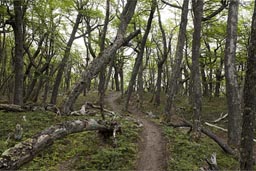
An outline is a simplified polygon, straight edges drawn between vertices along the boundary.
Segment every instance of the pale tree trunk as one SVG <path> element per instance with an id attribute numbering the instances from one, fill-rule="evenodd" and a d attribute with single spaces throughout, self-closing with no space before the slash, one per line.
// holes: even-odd
<path id="1" fill-rule="evenodd" d="M 137 0 L 132 0 L 134 1 L 128 1 L 125 6 L 120 18 L 121 22 L 118 29 L 117 33 L 116 38 L 113 44 L 105 49 L 101 54 L 101 55 L 93 60 L 85 71 L 82 73 L 80 81 L 77 82 L 70 93 L 64 100 L 62 104 L 61 109 L 63 114 L 68 114 L 71 112 L 72 108 L 73 105 L 76 100 L 85 87 L 87 87 L 91 80 L 92 79 L 99 73 L 104 65 L 108 64 L 113 56 L 119 48 L 128 42 L 140 33 L 140 31 L 136 31 L 128 36 L 129 37 L 125 37 L 125 33 L 128 25 L 134 13 L 137 2 Z"/>
<path id="2" fill-rule="evenodd" d="M 67 43 L 65 50 L 64 55 L 60 64 L 54 84 L 51 98 L 51 102 L 52 104 L 56 104 L 58 94 L 60 85 L 61 83 L 63 73 L 66 66 L 69 58 L 72 45 L 75 39 L 75 36 L 82 18 L 82 14 L 78 13 L 77 18 L 76 16 L 76 21 L 73 27 L 72 32 Z"/>
<path id="3" fill-rule="evenodd" d="M 105 120 L 105 117 L 103 113 L 104 98 L 105 94 L 105 90 L 106 76 L 105 71 L 106 73 L 106 66 L 103 66 L 100 72 L 99 77 L 99 82 L 98 91 L 100 95 L 99 99 L 99 103 L 101 107 L 101 111 L 102 119 Z M 105 47 L 105 42 L 107 30 L 109 21 L 109 17 L 110 13 L 109 14 L 110 4 L 110 0 L 106 0 L 106 12 L 104 24 L 102 34 L 101 32 L 100 43 L 100 53 L 102 53 L 104 51 Z"/>
<path id="4" fill-rule="evenodd" d="M 13 103 L 15 104 L 22 105 L 23 103 L 23 79 L 24 75 L 23 70 L 23 45 L 24 41 L 23 38 L 24 34 L 23 27 L 23 9 L 22 11 L 23 0 L 13 0 L 14 6 L 15 19 L 14 23 L 12 23 L 13 30 L 14 30 L 15 43 L 15 47 L 14 66 L 15 75 L 14 92 L 14 96 Z"/>
<path id="5" fill-rule="evenodd" d="M 236 53 L 237 31 L 238 13 L 239 0 L 231 0 L 230 3 L 229 8 L 227 28 L 227 34 L 225 50 L 225 68 L 226 88 L 228 111 L 229 115 L 228 116 L 228 141 L 229 145 L 231 145 L 238 146 L 239 144 L 240 135 L 241 131 L 241 123 L 240 125 L 241 117 L 241 105 L 240 101 L 238 84 L 237 80 L 236 71 L 235 59 Z"/>
<path id="6" fill-rule="evenodd" d="M 253 150 L 254 144 L 253 140 L 255 131 L 255 126 L 256 104 L 256 51 L 256 0 L 254 2 L 254 11 L 252 20 L 251 31 L 251 35 L 248 53 L 247 66 L 244 88 L 244 108 L 243 117 L 242 132 L 240 148 L 240 169 L 243 170 L 253 170 L 254 161 L 253 154 Z"/>
<path id="7" fill-rule="evenodd" d="M 181 74 L 180 72 L 182 60 L 183 58 L 183 51 L 186 38 L 186 32 L 187 20 L 188 10 L 189 0 L 184 0 L 183 3 L 181 18 L 180 26 L 179 31 L 178 39 L 175 56 L 175 62 L 174 67 L 172 71 L 168 85 L 167 101 L 165 107 L 165 114 L 166 114 L 169 119 L 171 115 L 170 111 L 171 112 L 172 110 L 174 101 L 178 88 L 178 80 Z"/>
<path id="8" fill-rule="evenodd" d="M 148 19 L 147 26 L 145 32 L 141 41 L 140 47 L 140 51 L 137 56 L 133 69 L 131 79 L 130 79 L 127 91 L 127 96 L 125 104 L 125 110 L 129 109 L 128 108 L 129 103 L 131 95 L 132 95 L 133 87 L 135 83 L 138 72 L 143 59 L 144 51 L 146 44 L 147 39 L 151 28 L 151 24 L 153 20 L 154 14 L 156 7 L 156 0 L 152 0 L 152 2 L 150 14 Z"/>
<path id="9" fill-rule="evenodd" d="M 195 134 L 195 139 L 200 138 L 200 126 L 202 102 L 201 82 L 200 75 L 200 64 L 199 60 L 200 56 L 200 41 L 202 16 L 203 16 L 203 7 L 204 3 L 203 0 L 192 0 L 192 5 L 194 16 L 194 21 L 193 19 L 194 27 L 193 37 L 192 44 L 192 67 L 191 76 L 192 82 L 191 86 L 193 87 L 192 92 L 192 96 L 193 116 L 193 131 Z"/>

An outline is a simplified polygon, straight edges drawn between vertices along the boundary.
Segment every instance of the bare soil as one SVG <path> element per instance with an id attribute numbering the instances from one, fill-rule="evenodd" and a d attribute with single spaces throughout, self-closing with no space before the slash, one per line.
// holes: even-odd
<path id="1" fill-rule="evenodd" d="M 151 121 L 147 118 L 145 116 L 141 111 L 135 108 L 131 108 L 130 111 L 133 117 L 139 120 L 143 123 L 143 129 L 140 135 L 139 154 L 136 168 L 137 168 L 138 171 L 160 171 L 167 170 L 167 162 L 166 145 L 166 141 L 162 133 L 161 129 L 158 125 Z M 116 101 L 120 96 L 120 94 L 116 92 L 112 92 L 106 97 L 106 101 L 112 109 L 113 111 L 121 113 L 122 111 L 122 106 L 118 105 Z"/>

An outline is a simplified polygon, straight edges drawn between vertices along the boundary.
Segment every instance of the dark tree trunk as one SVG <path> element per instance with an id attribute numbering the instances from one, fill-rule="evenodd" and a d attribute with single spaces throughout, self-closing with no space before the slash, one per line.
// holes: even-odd
<path id="1" fill-rule="evenodd" d="M 150 14 L 148 19 L 147 26 L 145 32 L 141 41 L 140 47 L 140 51 L 137 56 L 133 69 L 131 79 L 130 79 L 127 91 L 127 96 L 125 104 L 125 110 L 128 110 L 128 107 L 131 95 L 132 95 L 133 87 L 135 83 L 136 79 L 140 66 L 142 63 L 144 51 L 147 39 L 149 33 L 151 28 L 151 24 L 153 20 L 155 10 L 157 5 L 155 0 L 152 0 L 152 2 Z"/>
<path id="2" fill-rule="evenodd" d="M 170 81 L 168 82 L 168 86 L 167 101 L 165 107 L 165 113 L 170 120 L 171 117 L 171 113 L 169 112 L 173 111 L 173 105 L 176 93 L 177 93 L 178 87 L 178 80 L 181 74 L 180 73 L 182 60 L 183 58 L 183 51 L 186 38 L 186 34 L 187 20 L 188 10 L 189 0 L 184 0 L 183 3 L 181 18 L 180 26 L 179 31 L 178 39 L 175 56 L 175 63 L 170 77 Z"/>
<path id="3" fill-rule="evenodd" d="M 162 78 L 163 66 L 166 60 L 167 60 L 168 54 L 167 40 L 166 36 L 165 31 L 162 25 L 161 18 L 160 14 L 159 7 L 157 7 L 158 16 L 158 20 L 159 26 L 161 33 L 162 37 L 163 51 L 161 59 L 159 56 L 158 61 L 158 65 L 157 63 L 158 70 L 156 87 L 155 104 L 157 106 L 161 105 L 160 104 L 160 100 L 161 88 Z"/>
<path id="4" fill-rule="evenodd" d="M 67 97 L 63 102 L 61 107 L 62 109 L 62 113 L 65 114 L 69 114 L 72 109 L 72 107 L 74 103 L 78 97 L 81 92 L 83 91 L 84 87 L 87 87 L 90 82 L 90 80 L 98 74 L 104 66 L 105 65 L 110 62 L 110 61 L 113 56 L 120 47 L 127 43 L 133 38 L 138 35 L 140 31 L 136 31 L 125 38 L 125 33 L 128 25 L 134 13 L 135 8 L 137 3 L 137 0 L 132 0 L 134 1 L 128 1 L 125 6 L 120 18 L 121 22 L 118 29 L 117 33 L 116 38 L 112 45 L 107 48 L 102 52 L 100 57 L 95 58 L 90 64 L 88 67 L 82 74 L 80 81 L 76 83 L 69 95 Z"/>
<path id="5" fill-rule="evenodd" d="M 23 38 L 24 34 L 23 27 L 23 11 L 22 7 L 23 3 L 23 0 L 13 0 L 14 6 L 15 20 L 13 24 L 12 25 L 14 31 L 15 43 L 15 47 L 14 66 L 15 75 L 14 92 L 14 96 L 13 103 L 18 105 L 22 105 L 23 103 L 23 80 L 24 76 L 23 69 L 23 45 L 24 41 Z"/>
<path id="6" fill-rule="evenodd" d="M 195 133 L 196 137 L 194 138 L 199 138 L 200 136 L 201 118 L 202 98 L 201 86 L 200 71 L 200 64 L 199 60 L 200 56 L 200 45 L 201 25 L 203 14 L 203 7 L 204 3 L 203 0 L 192 0 L 192 5 L 194 16 L 194 21 L 193 19 L 194 27 L 193 37 L 192 44 L 192 66 L 191 77 L 193 90 L 192 92 L 193 102 L 192 100 L 193 112 L 193 116 L 194 114 L 193 121 L 193 129 Z M 199 137 L 196 136 L 199 135 Z"/>
<path id="7" fill-rule="evenodd" d="M 236 52 L 237 32 L 238 16 L 238 12 L 239 0 L 230 0 L 229 10 L 228 17 L 227 34 L 225 50 L 225 68 L 226 88 L 228 111 L 229 115 L 228 116 L 228 143 L 231 145 L 237 146 L 239 145 L 241 129 L 241 105 L 238 85 L 236 73 L 236 67 L 235 60 Z"/>
<path id="8" fill-rule="evenodd" d="M 256 51 L 256 0 L 254 2 L 254 11 L 252 20 L 251 31 L 251 35 L 248 53 L 247 66 L 244 88 L 244 106 L 243 117 L 242 132 L 240 148 L 240 169 L 243 170 L 253 170 L 254 161 L 253 154 L 253 150 L 254 144 L 253 140 L 255 131 L 255 126 L 256 104 Z"/>
<path id="9" fill-rule="evenodd" d="M 59 67 L 56 78 L 55 79 L 50 103 L 52 104 L 56 104 L 58 94 L 60 85 L 61 84 L 62 76 L 68 61 L 70 54 L 71 49 L 73 42 L 75 39 L 75 35 L 77 31 L 82 18 L 82 14 L 80 13 L 79 12 L 76 18 L 76 21 L 73 27 L 73 29 L 66 46 L 65 50 L 64 55 L 60 64 Z"/>
<path id="10" fill-rule="evenodd" d="M 119 73 L 118 75 L 118 70 L 117 66 L 114 66 L 114 70 L 115 70 L 114 74 L 115 84 L 116 91 L 120 91 L 119 78 L 118 77 Z"/>
<path id="11" fill-rule="evenodd" d="M 219 68 L 216 69 L 216 75 L 215 73 L 216 77 L 216 81 L 215 90 L 214 96 L 216 97 L 219 97 L 220 95 L 221 82 L 223 78 L 222 74 L 223 66 L 224 62 L 222 58 L 220 60 L 220 64 Z"/>

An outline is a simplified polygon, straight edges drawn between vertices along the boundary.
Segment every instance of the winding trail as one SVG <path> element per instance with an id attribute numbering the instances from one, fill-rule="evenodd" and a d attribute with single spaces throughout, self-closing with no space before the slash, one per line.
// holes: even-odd
<path id="1" fill-rule="evenodd" d="M 131 112 L 133 117 L 139 120 L 143 123 L 143 129 L 140 136 L 141 138 L 139 146 L 139 155 L 137 163 L 137 170 L 140 171 L 162 171 L 167 170 L 167 162 L 166 145 L 166 141 L 163 135 L 162 136 L 161 128 L 153 122 L 144 117 L 142 112 L 135 109 L 131 109 L 130 112 Z M 105 101 L 109 104 L 113 111 L 121 113 L 122 111 L 122 107 L 114 102 L 120 97 L 120 93 L 116 92 L 111 92 L 105 99 Z"/>

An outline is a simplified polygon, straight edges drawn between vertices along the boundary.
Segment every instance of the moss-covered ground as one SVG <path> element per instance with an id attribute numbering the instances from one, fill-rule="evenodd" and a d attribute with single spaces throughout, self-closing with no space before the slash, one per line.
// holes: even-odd
<path id="1" fill-rule="evenodd" d="M 136 156 L 138 149 L 138 143 L 137 143 L 139 131 L 138 126 L 131 119 L 124 117 L 117 117 L 116 120 L 121 125 L 122 133 L 116 136 L 117 144 L 115 148 L 113 148 L 113 139 L 105 140 L 95 131 L 78 133 L 70 135 L 62 139 L 55 141 L 54 144 L 44 150 L 40 153 L 30 162 L 21 167 L 22 170 L 133 170 L 135 166 Z M 11 147 L 19 141 L 11 139 L 7 142 L 8 134 L 14 131 L 16 124 L 21 124 L 24 131 L 23 137 L 21 141 L 30 137 L 48 127 L 68 120 L 85 119 L 91 118 L 100 119 L 100 115 L 92 116 L 56 116 L 56 114 L 49 112 L 26 112 L 22 113 L 0 112 L 0 153 Z M 86 100 L 90 99 L 90 102 L 95 102 L 97 95 L 93 94 L 89 94 L 86 98 L 81 96 L 74 107 L 78 109 Z M 108 117 L 106 118 L 110 120 L 114 118 Z M 22 120 L 25 115 L 26 121 Z"/>
<path id="2" fill-rule="evenodd" d="M 187 129 L 183 128 L 173 128 L 160 123 L 163 119 L 164 106 L 166 99 L 165 95 L 163 93 L 160 106 L 156 107 L 152 101 L 152 94 L 146 93 L 144 96 L 144 100 L 142 109 L 145 113 L 150 111 L 154 114 L 157 115 L 159 119 L 154 119 L 155 122 L 161 124 L 168 141 L 167 148 L 169 156 L 168 165 L 168 170 L 172 171 L 175 170 L 179 171 L 182 170 L 197 170 L 201 167 L 207 166 L 205 159 L 209 159 L 212 153 L 217 153 L 217 163 L 221 170 L 239 170 L 239 161 L 235 159 L 231 156 L 222 151 L 222 150 L 213 140 L 202 134 L 201 138 L 198 142 L 192 141 Z M 219 98 L 203 98 L 202 115 L 202 123 L 212 121 L 218 118 L 221 113 L 226 114 L 227 112 L 226 100 L 223 96 Z M 192 117 L 192 111 L 187 97 L 177 96 L 175 103 L 176 110 L 172 111 L 178 116 L 187 120 L 191 121 Z M 222 138 L 226 138 L 226 133 L 218 130 L 207 127 Z M 217 124 L 225 128 L 226 128 L 226 121 L 222 121 Z M 208 127 L 206 125 L 203 126 Z"/>
<path id="3" fill-rule="evenodd" d="M 138 148 L 137 142 L 140 130 L 133 121 L 124 117 L 119 117 L 117 121 L 121 124 L 122 130 L 122 134 L 117 134 L 117 147 L 113 149 L 113 144 L 112 140 L 105 141 L 95 132 L 85 132 L 70 135 L 63 139 L 58 140 L 51 146 L 46 149 L 42 152 L 30 162 L 24 165 L 21 169 L 24 170 L 134 170 Z M 172 171 L 175 170 L 199 170 L 200 167 L 207 165 L 205 159 L 210 157 L 214 152 L 217 153 L 217 162 L 221 170 L 238 170 L 239 162 L 231 156 L 224 153 L 220 147 L 212 140 L 205 135 L 197 142 L 191 141 L 186 129 L 174 128 L 162 124 L 163 131 L 168 141 L 167 148 L 169 156 L 168 165 L 168 170 Z M 6 149 L 18 142 L 13 140 L 6 142 L 8 133 L 13 132 L 17 123 L 21 124 L 24 130 L 23 140 L 32 136 L 36 133 L 52 125 L 60 123 L 64 121 L 69 120 L 92 118 L 99 119 L 101 115 L 91 116 L 57 116 L 53 113 L 47 112 L 8 113 L 4 112 L 0 112 L 0 154 Z M 227 113 L 226 100 L 223 98 L 203 98 L 202 122 L 211 121 L 219 117 L 221 113 Z M 142 111 L 147 112 L 151 111 L 160 118 L 153 120 L 161 125 L 161 123 L 165 100 L 165 95 L 162 95 L 162 104 L 158 107 L 154 106 L 150 100 L 153 94 L 145 93 Z M 187 97 L 177 97 L 175 102 L 176 106 L 175 114 L 188 120 L 192 119 L 192 113 Z M 92 93 L 85 97 L 81 96 L 75 105 L 75 109 L 79 109 L 82 104 L 89 99 L 90 102 L 96 102 L 98 97 L 96 93 Z M 209 128 L 222 138 L 226 138 L 226 133 Z M 226 128 L 226 121 L 221 121 L 218 125 Z M 135 106 L 137 100 L 133 100 L 130 105 Z M 26 116 L 27 122 L 23 121 L 23 116 Z M 119 100 L 118 104 L 122 105 L 123 100 Z"/>

